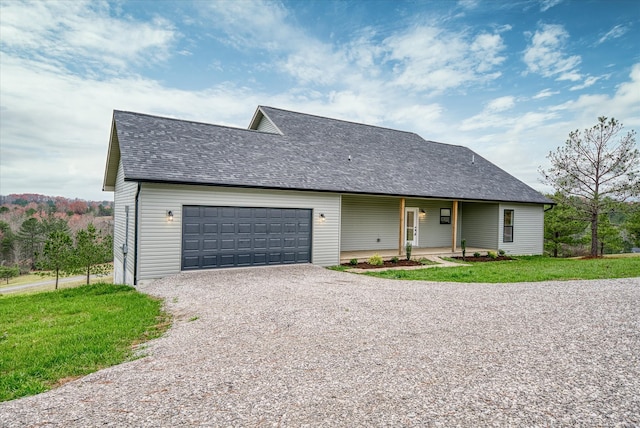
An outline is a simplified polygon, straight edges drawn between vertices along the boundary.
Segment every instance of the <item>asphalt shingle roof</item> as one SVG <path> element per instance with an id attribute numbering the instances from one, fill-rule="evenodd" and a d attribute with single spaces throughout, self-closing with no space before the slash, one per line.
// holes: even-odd
<path id="1" fill-rule="evenodd" d="M 532 188 L 465 147 L 428 141 L 413 133 L 344 121 L 267 107 L 260 107 L 262 113 L 282 131 L 283 135 L 160 117 L 131 112 L 115 111 L 113 116 L 126 180 L 249 187 L 289 189 L 454 199 L 546 203 L 551 202 Z"/>

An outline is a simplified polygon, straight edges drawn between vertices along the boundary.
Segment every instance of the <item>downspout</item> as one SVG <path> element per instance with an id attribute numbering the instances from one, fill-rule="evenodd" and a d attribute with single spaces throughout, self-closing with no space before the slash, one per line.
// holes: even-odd
<path id="1" fill-rule="evenodd" d="M 127 261 L 129 237 L 129 207 L 127 204 L 125 207 L 125 241 L 122 246 L 123 260 L 123 271 L 122 284 L 126 284 L 127 266 Z"/>
<path id="2" fill-rule="evenodd" d="M 400 216 L 399 229 L 400 227 L 399 233 L 398 254 L 401 255 L 404 253 L 404 244 L 405 224 L 404 225 L 405 217 L 405 198 L 401 198 L 400 201 L 399 212 Z"/>
<path id="3" fill-rule="evenodd" d="M 555 205 L 552 205 L 548 208 L 544 209 L 544 213 L 545 212 L 549 211 L 553 209 Z"/>
<path id="4" fill-rule="evenodd" d="M 135 205 L 134 228 L 134 251 L 133 284 L 135 287 L 137 284 L 137 276 L 138 254 L 138 230 L 139 208 L 139 196 L 141 189 L 141 184 L 139 181 L 137 184 L 137 188 L 135 196 Z"/>

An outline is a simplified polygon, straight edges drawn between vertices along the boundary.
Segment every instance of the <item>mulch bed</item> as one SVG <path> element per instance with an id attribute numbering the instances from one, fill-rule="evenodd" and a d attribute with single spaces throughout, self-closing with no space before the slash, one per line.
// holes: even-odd
<path id="1" fill-rule="evenodd" d="M 466 262 L 484 262 L 503 261 L 514 260 L 514 259 L 508 256 L 498 256 L 494 258 L 493 258 L 486 256 L 475 257 L 471 256 L 466 256 L 465 259 Z M 455 256 L 457 257 L 452 257 L 450 258 L 462 261 L 463 261 L 463 258 L 459 256 Z"/>
<path id="2" fill-rule="evenodd" d="M 351 268 L 364 269 L 374 269 L 394 267 L 407 266 L 417 266 L 424 265 L 420 262 L 415 260 L 409 260 L 403 259 L 396 262 L 390 261 L 392 260 L 383 261 L 383 265 L 373 265 L 366 262 L 361 262 L 355 265 L 348 263 L 343 263 L 342 266 L 346 266 Z"/>

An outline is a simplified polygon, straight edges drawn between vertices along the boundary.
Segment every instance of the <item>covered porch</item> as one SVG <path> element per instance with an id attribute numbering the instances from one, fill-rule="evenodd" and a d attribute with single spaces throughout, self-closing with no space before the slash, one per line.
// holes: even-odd
<path id="1" fill-rule="evenodd" d="M 373 254 L 378 254 L 385 260 L 395 257 L 402 259 L 406 257 L 404 253 L 399 253 L 398 247 L 394 249 L 368 250 L 342 251 L 340 254 L 340 263 L 349 263 L 352 259 L 356 259 L 360 262 L 366 262 Z M 458 247 L 456 251 L 452 251 L 451 245 L 447 247 L 413 248 L 411 258 L 416 259 L 428 256 L 457 257 L 462 257 L 462 250 Z M 476 252 L 485 254 L 489 251 L 494 251 L 496 250 L 474 247 L 466 247 L 466 255 L 471 256 Z"/>

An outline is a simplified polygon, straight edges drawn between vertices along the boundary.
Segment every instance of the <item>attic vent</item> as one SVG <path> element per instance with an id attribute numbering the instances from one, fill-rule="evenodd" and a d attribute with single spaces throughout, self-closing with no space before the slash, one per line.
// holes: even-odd
<path id="1" fill-rule="evenodd" d="M 280 134 L 278 130 L 270 120 L 263 116 L 260 121 L 257 127 L 258 131 L 276 134 Z"/>

